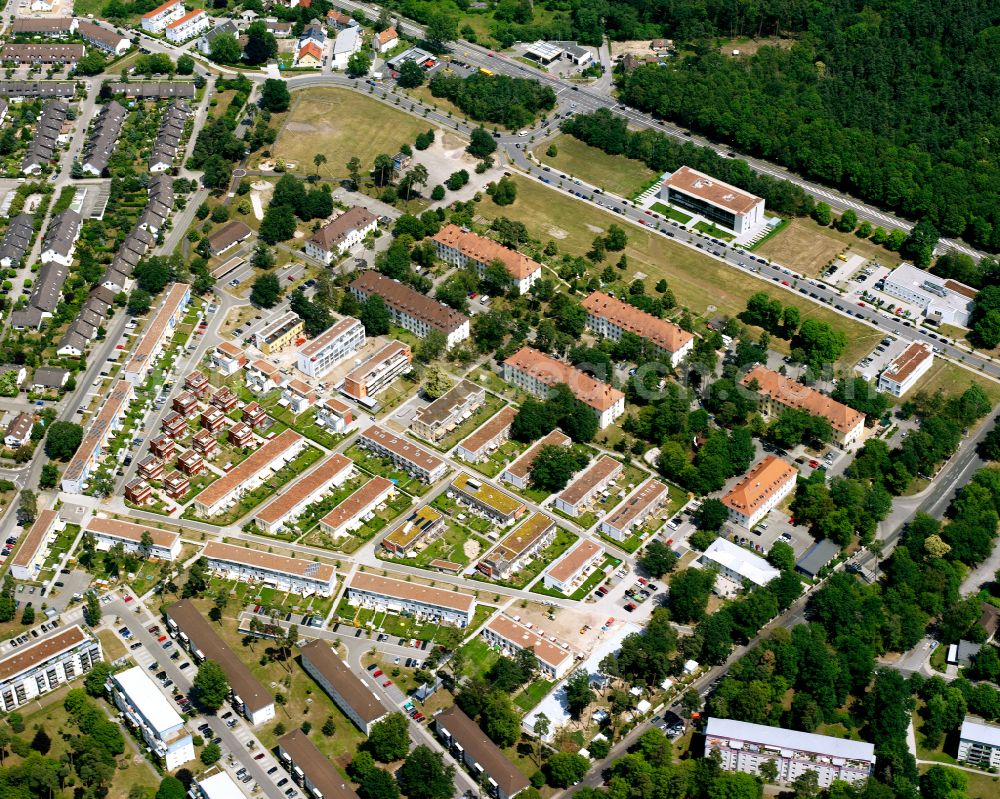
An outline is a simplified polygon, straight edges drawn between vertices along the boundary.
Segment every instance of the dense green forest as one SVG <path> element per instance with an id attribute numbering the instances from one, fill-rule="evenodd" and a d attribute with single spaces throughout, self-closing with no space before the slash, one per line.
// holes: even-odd
<path id="1" fill-rule="evenodd" d="M 725 57 L 710 39 L 696 39 L 689 53 L 668 66 L 642 66 L 618 78 L 625 102 L 736 145 L 742 151 L 778 161 L 802 174 L 894 210 L 911 219 L 927 218 L 946 236 L 961 236 L 980 247 L 1000 249 L 1000 125 L 1000 5 L 985 1 L 932 3 L 928 0 L 878 0 L 868 3 L 842 1 L 811 5 L 807 19 L 792 12 L 781 22 L 762 5 L 755 25 L 738 16 L 744 5 L 664 4 L 664 31 L 677 37 L 782 31 L 798 33 L 790 46 L 763 47 L 747 59 Z M 677 15 L 678 6 L 696 6 L 705 11 L 697 25 Z"/>

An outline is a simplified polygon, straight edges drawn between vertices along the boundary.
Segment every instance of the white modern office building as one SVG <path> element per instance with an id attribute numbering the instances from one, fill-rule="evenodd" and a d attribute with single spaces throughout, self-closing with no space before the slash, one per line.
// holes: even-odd
<path id="1" fill-rule="evenodd" d="M 885 277 L 883 283 L 883 291 L 887 294 L 902 300 L 921 309 L 925 316 L 933 322 L 967 327 L 977 292 L 971 287 L 954 280 L 941 278 L 908 263 L 902 263 Z"/>
<path id="2" fill-rule="evenodd" d="M 780 575 L 779 570 L 770 565 L 766 560 L 720 536 L 714 540 L 711 544 L 698 558 L 698 564 L 703 567 L 714 569 L 723 577 L 738 584 L 746 580 L 757 586 L 763 586 Z"/>
<path id="3" fill-rule="evenodd" d="M 765 203 L 763 199 L 699 171 L 682 165 L 661 185 L 660 198 L 670 204 L 680 207 L 704 217 L 710 222 L 731 231 L 739 236 L 751 232 L 765 223 Z"/>
<path id="4" fill-rule="evenodd" d="M 853 783 L 866 779 L 872 775 L 876 761 L 873 744 L 745 722 L 712 717 L 708 719 L 705 734 L 705 756 L 714 751 L 720 753 L 722 770 L 759 775 L 761 765 L 769 761 L 775 761 L 779 783 L 788 784 L 810 769 L 817 773 L 820 788 L 827 788 L 835 779 Z"/>
<path id="5" fill-rule="evenodd" d="M 909 344 L 904 351 L 891 361 L 878 377 L 878 389 L 897 397 L 905 395 L 932 366 L 934 358 L 932 347 L 925 342 L 916 341 Z"/>
<path id="6" fill-rule="evenodd" d="M 194 759 L 195 753 L 192 735 L 187 729 L 183 720 L 143 667 L 136 666 L 112 675 L 108 681 L 107 688 L 115 704 L 122 712 L 129 723 L 139 732 L 146 743 L 169 772 Z"/>

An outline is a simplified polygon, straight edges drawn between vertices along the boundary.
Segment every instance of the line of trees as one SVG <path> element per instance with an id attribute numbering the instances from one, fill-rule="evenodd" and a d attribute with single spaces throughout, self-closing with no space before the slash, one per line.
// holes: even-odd
<path id="1" fill-rule="evenodd" d="M 532 124 L 538 113 L 552 110 L 555 106 L 556 96 L 552 88 L 533 79 L 517 78 L 499 74 L 487 75 L 478 72 L 464 78 L 439 72 L 429 82 L 430 92 L 436 97 L 446 99 L 458 106 L 463 112 L 473 119 L 516 128 Z"/>

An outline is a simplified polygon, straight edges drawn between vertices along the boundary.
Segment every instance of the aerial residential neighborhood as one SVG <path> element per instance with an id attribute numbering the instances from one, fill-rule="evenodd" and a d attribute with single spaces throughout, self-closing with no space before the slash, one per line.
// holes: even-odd
<path id="1" fill-rule="evenodd" d="M 579 0 L 556 3 L 293 0 L 139 3 L 98 0 L 9 0 L 0 16 L 0 426 L 0 797 L 15 799 L 659 799 L 992 799 L 1000 794 L 1000 235 L 1000 162 L 996 156 L 995 7 L 909 1 L 793 7 Z"/>

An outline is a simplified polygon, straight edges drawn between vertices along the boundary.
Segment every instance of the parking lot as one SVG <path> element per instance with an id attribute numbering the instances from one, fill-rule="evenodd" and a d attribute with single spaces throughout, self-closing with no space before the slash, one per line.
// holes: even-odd
<path id="1" fill-rule="evenodd" d="M 874 381 L 881 372 L 887 367 L 889 363 L 906 349 L 907 342 L 892 336 L 885 336 L 875 349 L 857 364 L 855 371 L 868 382 Z"/>

